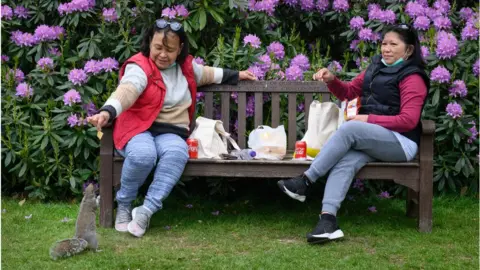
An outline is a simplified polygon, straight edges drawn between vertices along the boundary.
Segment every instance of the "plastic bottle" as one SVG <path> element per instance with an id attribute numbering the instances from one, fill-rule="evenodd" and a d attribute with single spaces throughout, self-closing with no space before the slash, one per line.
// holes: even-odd
<path id="1" fill-rule="evenodd" d="M 256 156 L 256 152 L 250 149 L 243 149 L 241 150 L 233 150 L 230 154 L 233 156 L 237 157 L 237 159 L 242 160 L 252 160 Z"/>

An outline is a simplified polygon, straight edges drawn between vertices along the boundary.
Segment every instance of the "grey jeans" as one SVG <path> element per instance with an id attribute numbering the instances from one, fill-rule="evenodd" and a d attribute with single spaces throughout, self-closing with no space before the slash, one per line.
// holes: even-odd
<path id="1" fill-rule="evenodd" d="M 357 121 L 350 121 L 343 124 L 328 140 L 314 160 L 310 167 L 304 174 L 313 182 L 325 175 L 330 171 L 327 181 L 322 204 L 322 212 L 328 212 L 335 215 L 344 199 L 355 175 L 366 163 L 376 160 L 391 162 L 403 162 L 407 160 L 405 153 L 400 143 L 392 131 L 378 125 Z"/>

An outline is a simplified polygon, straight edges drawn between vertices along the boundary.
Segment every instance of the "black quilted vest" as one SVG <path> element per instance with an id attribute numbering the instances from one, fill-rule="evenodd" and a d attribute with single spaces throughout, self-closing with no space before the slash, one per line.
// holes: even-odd
<path id="1" fill-rule="evenodd" d="M 362 92 L 360 114 L 391 115 L 391 116 L 400 114 L 400 103 L 401 105 L 399 84 L 406 76 L 417 73 L 422 77 L 427 87 L 427 91 L 430 86 L 430 82 L 429 78 L 423 69 L 412 63 L 412 60 L 407 60 L 402 63 L 392 67 L 385 66 L 381 61 L 381 56 L 377 55 L 372 58 L 372 62 L 368 67 L 366 71 L 362 88 Z M 422 128 L 420 120 L 415 128 L 407 132 L 401 134 L 415 142 L 419 145 L 421 132 Z M 422 107 L 422 110 L 425 104 L 425 100 Z"/>

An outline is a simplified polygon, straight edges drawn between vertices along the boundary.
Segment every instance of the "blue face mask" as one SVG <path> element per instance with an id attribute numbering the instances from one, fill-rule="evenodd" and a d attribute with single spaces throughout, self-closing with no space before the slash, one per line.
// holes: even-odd
<path id="1" fill-rule="evenodd" d="M 170 68 L 174 67 L 178 64 L 175 62 L 173 63 L 168 67 L 167 68 L 167 69 Z"/>

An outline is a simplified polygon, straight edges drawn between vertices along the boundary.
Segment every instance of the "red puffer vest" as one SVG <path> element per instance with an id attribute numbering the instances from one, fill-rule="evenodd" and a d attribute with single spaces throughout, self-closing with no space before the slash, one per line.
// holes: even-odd
<path id="1" fill-rule="evenodd" d="M 113 136 L 114 144 L 116 149 L 123 149 L 126 144 L 132 137 L 149 129 L 152 124 L 160 112 L 163 105 L 166 93 L 166 88 L 161 74 L 159 70 L 151 59 L 142 55 L 141 53 L 138 53 L 125 61 L 120 70 L 120 79 L 123 77 L 126 65 L 130 63 L 134 63 L 140 66 L 147 76 L 148 79 L 146 88 L 132 106 L 127 110 L 123 112 L 116 118 L 113 130 Z M 189 114 L 190 122 L 192 122 L 195 110 L 197 86 L 195 80 L 192 62 L 193 58 L 191 55 L 188 55 L 181 67 L 183 74 L 186 78 L 191 95 L 192 103 L 188 110 Z"/>

